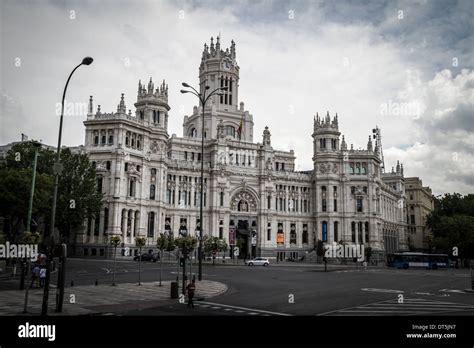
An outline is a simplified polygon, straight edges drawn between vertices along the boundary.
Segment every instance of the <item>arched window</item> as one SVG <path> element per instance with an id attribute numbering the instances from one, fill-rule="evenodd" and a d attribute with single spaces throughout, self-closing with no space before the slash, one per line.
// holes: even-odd
<path id="1" fill-rule="evenodd" d="M 327 242 L 328 240 L 327 226 L 327 222 L 325 221 L 323 221 L 322 224 L 322 240 L 323 242 Z"/>
<path id="2" fill-rule="evenodd" d="M 192 128 L 189 133 L 189 137 L 194 138 L 198 137 L 197 136 L 197 130 L 194 128 Z"/>
<path id="3" fill-rule="evenodd" d="M 351 235 L 352 233 L 351 238 L 352 242 L 355 243 L 356 241 L 356 233 L 355 235 L 356 231 L 355 232 L 356 228 L 356 223 L 353 221 L 352 220 L 351 227 Z"/>
<path id="4" fill-rule="evenodd" d="M 363 175 L 367 174 L 367 165 L 366 163 L 362 163 L 362 174 L 365 174 Z"/>
<path id="5" fill-rule="evenodd" d="M 227 127 L 226 125 L 226 135 L 228 135 L 234 138 L 235 138 L 235 128 L 232 126 L 228 125 Z"/>
<path id="6" fill-rule="evenodd" d="M 335 221 L 334 224 L 334 241 L 337 243 L 339 241 L 338 224 L 339 224 L 338 221 Z"/>
<path id="7" fill-rule="evenodd" d="M 303 244 L 307 244 L 308 242 L 308 232 L 309 231 L 305 230 L 305 226 L 307 225 L 303 225 L 302 241 Z"/>
<path id="8" fill-rule="evenodd" d="M 297 239 L 296 228 L 295 224 L 291 224 L 290 227 L 290 244 L 295 244 L 297 243 Z"/>
<path id="9" fill-rule="evenodd" d="M 361 169 L 360 162 L 357 162 L 356 165 L 356 174 L 361 174 Z"/>
<path id="10" fill-rule="evenodd" d="M 156 188 L 155 185 L 151 184 L 153 185 L 150 185 L 150 198 L 151 200 L 155 200 L 155 192 Z"/>
<path id="11" fill-rule="evenodd" d="M 148 215 L 148 226 L 147 237 L 153 238 L 154 236 L 154 228 L 155 218 L 155 214 L 154 212 L 150 212 Z"/>
<path id="12" fill-rule="evenodd" d="M 349 169 L 349 174 L 353 175 L 354 173 L 355 175 L 354 163 L 352 162 L 350 162 Z"/>
<path id="13" fill-rule="evenodd" d="M 125 143 L 126 146 L 129 146 L 130 144 L 130 132 L 126 132 Z"/>
<path id="14" fill-rule="evenodd" d="M 97 134 L 94 138 L 94 145 L 98 145 L 99 143 L 99 137 Z"/>
<path id="15" fill-rule="evenodd" d="M 362 238 L 362 232 L 363 224 L 360 220 L 358 223 L 358 243 L 361 244 L 362 244 L 363 239 Z"/>
<path id="16" fill-rule="evenodd" d="M 326 194 L 326 186 L 322 186 L 321 188 L 322 204 L 322 211 L 325 212 L 327 211 L 327 207 Z"/>

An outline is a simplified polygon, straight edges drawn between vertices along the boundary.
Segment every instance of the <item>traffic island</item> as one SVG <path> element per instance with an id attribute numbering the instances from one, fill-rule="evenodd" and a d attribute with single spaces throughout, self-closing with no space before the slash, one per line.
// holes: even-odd
<path id="1" fill-rule="evenodd" d="M 127 310 L 151 308 L 168 303 L 175 303 L 179 299 L 170 299 L 172 281 L 163 281 L 161 286 L 156 282 L 141 283 L 141 287 L 136 283 L 124 283 L 113 286 L 109 284 L 71 287 L 65 289 L 63 309 L 62 313 L 55 313 L 55 300 L 50 301 L 49 315 L 88 315 L 107 312 L 108 313 L 120 312 Z M 31 289 L 29 292 L 28 313 L 23 314 L 24 291 L 0 291 L 0 315 L 10 315 L 14 316 L 25 315 L 35 316 L 40 315 L 43 295 L 43 289 Z M 222 294 L 228 290 L 225 284 L 213 281 L 204 280 L 197 283 L 196 298 L 207 299 Z M 52 294 L 57 289 L 51 289 Z"/>

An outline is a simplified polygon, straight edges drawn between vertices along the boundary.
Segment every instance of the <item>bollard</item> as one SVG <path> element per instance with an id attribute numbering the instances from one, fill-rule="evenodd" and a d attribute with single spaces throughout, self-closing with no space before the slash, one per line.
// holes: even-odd
<path id="1" fill-rule="evenodd" d="M 178 282 L 171 282 L 171 293 L 170 295 L 171 299 L 177 299 L 179 296 L 179 287 Z"/>
<path id="2" fill-rule="evenodd" d="M 471 267 L 471 289 L 474 290 L 474 279 L 473 274 L 473 270 Z"/>
<path id="3" fill-rule="evenodd" d="M 96 278 L 95 285 L 96 286 L 98 286 L 98 280 Z"/>

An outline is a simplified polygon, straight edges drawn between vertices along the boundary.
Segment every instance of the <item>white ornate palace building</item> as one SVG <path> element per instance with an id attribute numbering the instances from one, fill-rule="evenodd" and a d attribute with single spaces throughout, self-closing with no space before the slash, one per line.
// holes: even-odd
<path id="1" fill-rule="evenodd" d="M 380 129 L 375 129 L 364 150 L 349 148 L 339 130 L 337 115 L 315 116 L 312 136 L 314 169 L 310 171 L 295 171 L 295 153 L 272 148 L 270 128 L 265 127 L 258 142 L 254 142 L 254 118 L 239 100 L 239 67 L 236 61 L 235 43 L 225 50 L 211 38 L 210 46 L 205 44 L 199 69 L 200 93 L 209 85 L 211 90 L 223 86 L 229 87 L 224 95 L 215 95 L 206 105 L 204 112 L 204 155 L 201 159 L 202 106 L 194 106 L 192 115 L 183 117 L 183 138 L 168 134 L 169 111 L 168 87 L 164 82 L 156 88 L 151 78 L 147 85 L 139 83 L 134 112 L 126 109 L 123 93 L 116 112 L 102 113 L 100 107 L 93 113 L 93 101 L 91 96 L 86 122 L 85 147 L 97 169 L 99 189 L 105 194 L 105 206 L 96 219 L 89 219 L 76 238 L 76 255 L 108 256 L 107 242 L 111 235 L 120 235 L 124 244 L 136 253 L 135 236 L 147 237 L 147 249 L 152 250 L 160 233 L 171 233 L 176 237 L 181 233 L 196 234 L 199 221 L 200 162 L 204 161 L 204 193 L 203 234 L 225 238 L 229 244 L 239 245 L 245 256 L 263 256 L 283 258 L 311 255 L 316 241 L 356 243 L 371 247 L 375 256 L 383 258 L 384 254 L 407 249 L 406 212 L 403 167 L 399 164 L 389 173 L 384 173 Z"/>

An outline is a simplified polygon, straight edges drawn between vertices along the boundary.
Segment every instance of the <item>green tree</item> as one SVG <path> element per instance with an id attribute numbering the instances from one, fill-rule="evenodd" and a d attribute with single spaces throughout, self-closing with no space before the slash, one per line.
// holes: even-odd
<path id="1" fill-rule="evenodd" d="M 324 247 L 324 242 L 322 240 L 318 240 L 316 244 L 316 254 L 321 258 L 325 256 L 325 251 L 326 251 Z"/>
<path id="2" fill-rule="evenodd" d="M 431 230 L 433 234 L 432 243 L 438 252 L 445 252 L 457 257 L 463 258 L 468 265 L 470 260 L 474 255 L 474 194 L 462 195 L 455 193 L 453 194 L 446 194 L 439 198 L 435 198 L 434 205 L 434 210 L 428 215 L 426 224 Z M 452 254 L 455 249 L 459 255 Z"/>
<path id="3" fill-rule="evenodd" d="M 168 248 L 168 244 L 170 239 L 163 233 L 161 233 L 157 240 L 157 247 L 160 251 L 160 282 L 159 286 L 162 286 L 162 269 L 163 255 L 163 251 L 167 249 Z"/>
<path id="4" fill-rule="evenodd" d="M 168 243 L 167 246 L 166 251 L 168 251 L 168 260 L 170 260 L 170 253 L 176 249 L 176 245 L 174 237 L 172 233 L 169 233 L 168 239 Z"/>
<path id="5" fill-rule="evenodd" d="M 138 262 L 139 260 L 139 273 L 138 271 L 139 284 L 137 285 L 141 285 L 141 266 L 142 252 L 142 248 L 146 243 L 146 238 L 142 237 L 136 237 L 135 239 L 135 243 L 138 248 L 139 246 Z"/>
<path id="6" fill-rule="evenodd" d="M 113 284 L 111 285 L 115 286 L 115 274 L 116 256 L 116 251 L 117 247 L 121 242 L 121 237 L 119 236 L 112 236 L 110 239 L 110 241 L 112 245 L 114 248 L 114 254 L 113 273 Z"/>
<path id="7" fill-rule="evenodd" d="M 0 169 L 0 216 L 4 217 L 6 221 L 4 230 L 6 239 L 13 242 L 17 242 L 21 235 L 24 225 L 27 230 L 26 224 L 29 199 L 29 193 L 31 188 L 32 168 L 21 168 L 17 169 L 8 167 L 4 167 Z M 32 214 L 33 220 L 38 222 L 41 217 L 48 223 L 47 217 L 49 217 L 50 211 L 50 201 L 53 184 L 52 177 L 46 174 L 37 174 Z"/>
<path id="8" fill-rule="evenodd" d="M 97 181 L 95 169 L 86 154 L 72 154 L 69 148 L 63 148 L 60 159 L 63 169 L 59 181 L 58 197 L 56 215 L 56 226 L 66 243 L 71 237 L 71 232 L 82 226 L 84 220 L 88 217 L 94 216 L 102 208 L 103 195 L 97 191 Z M 35 148 L 32 142 L 25 142 L 15 145 L 8 151 L 5 162 L 0 168 L 0 215 L 6 219 L 6 234 L 8 240 L 14 240 L 19 237 L 27 217 L 28 205 L 32 173 L 32 166 Z M 49 149 L 41 148 L 38 155 L 37 174 L 33 207 L 33 217 L 34 221 L 44 220 L 44 229 L 49 229 L 49 223 L 51 215 L 51 205 L 54 179 L 53 168 L 55 153 Z"/>
<path id="9" fill-rule="evenodd" d="M 227 250 L 227 245 L 226 241 L 215 236 L 206 236 L 204 239 L 204 249 L 205 253 L 209 255 L 223 251 Z M 215 264 L 215 259 L 213 256 L 213 264 Z"/>
<path id="10" fill-rule="evenodd" d="M 57 211 L 56 225 L 62 237 L 69 239 L 71 236 L 71 232 L 83 224 L 84 220 L 90 217 L 99 218 L 99 214 L 103 204 L 103 194 L 98 191 L 95 167 L 89 161 L 88 155 L 84 154 L 72 154 L 69 148 L 61 150 L 61 162 L 64 168 L 59 180 Z"/>

